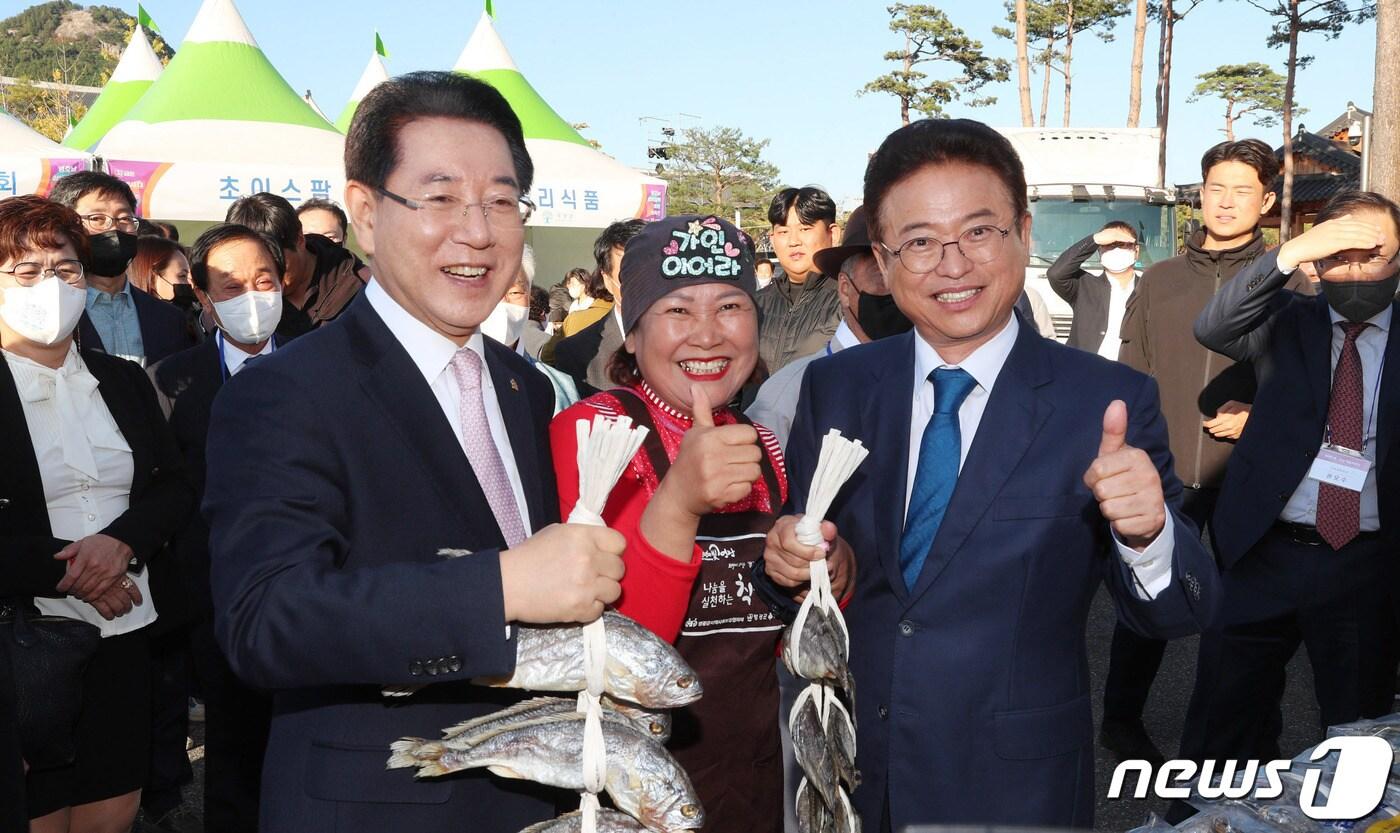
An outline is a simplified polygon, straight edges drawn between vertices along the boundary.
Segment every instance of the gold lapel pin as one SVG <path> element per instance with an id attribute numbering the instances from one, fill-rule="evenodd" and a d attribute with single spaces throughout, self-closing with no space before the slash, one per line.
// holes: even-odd
<path id="1" fill-rule="evenodd" d="M 512 391 L 519 392 L 519 386 L 517 380 L 514 378 L 510 378 L 510 386 Z"/>

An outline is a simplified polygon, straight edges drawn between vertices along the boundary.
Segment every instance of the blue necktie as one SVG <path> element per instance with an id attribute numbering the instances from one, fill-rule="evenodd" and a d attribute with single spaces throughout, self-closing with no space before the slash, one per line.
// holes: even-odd
<path id="1" fill-rule="evenodd" d="M 935 409 L 922 435 L 915 479 L 904 529 L 900 544 L 900 566 L 907 588 L 913 588 L 920 574 L 953 493 L 958 475 L 961 449 L 958 409 L 977 381 L 964 370 L 955 368 L 937 368 L 930 374 L 935 390 Z"/>

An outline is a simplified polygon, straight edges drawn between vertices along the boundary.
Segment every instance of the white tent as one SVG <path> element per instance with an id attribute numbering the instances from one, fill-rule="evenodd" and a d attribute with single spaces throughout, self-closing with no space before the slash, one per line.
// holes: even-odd
<path id="1" fill-rule="evenodd" d="M 131 184 L 139 199 L 143 216 L 176 220 L 210 220 L 223 218 L 231 201 L 262 190 L 280 194 L 295 204 L 315 196 L 338 199 L 344 194 L 343 137 L 287 84 L 261 51 L 231 0 L 205 0 L 175 57 L 123 121 L 112 128 L 94 149 L 104 160 L 107 171 Z"/>
<path id="2" fill-rule="evenodd" d="M 638 217 L 652 221 L 666 215 L 666 182 L 636 171 L 592 147 L 578 132 L 552 109 L 521 74 L 497 32 L 490 16 L 484 12 L 453 70 L 484 80 L 501 91 L 521 121 L 527 146 L 535 166 L 535 178 L 531 196 L 538 208 L 529 225 L 549 227 L 602 228 L 617 220 Z"/>
<path id="3" fill-rule="evenodd" d="M 343 133 L 347 132 L 350 124 L 361 100 L 376 86 L 390 77 L 382 57 L 376 53 L 370 59 L 360 77 L 350 97 L 335 123 L 336 128 Z"/>
<path id="4" fill-rule="evenodd" d="M 72 172 L 89 170 L 91 162 L 90 154 L 62 146 L 32 129 L 10 114 L 0 109 L 0 198 L 26 194 L 47 194 L 54 180 Z"/>
<path id="5" fill-rule="evenodd" d="M 62 141 L 66 146 L 86 150 L 91 149 L 109 130 L 126 116 L 163 71 L 163 65 L 148 41 L 143 27 L 138 25 L 111 76 L 84 116 Z"/>

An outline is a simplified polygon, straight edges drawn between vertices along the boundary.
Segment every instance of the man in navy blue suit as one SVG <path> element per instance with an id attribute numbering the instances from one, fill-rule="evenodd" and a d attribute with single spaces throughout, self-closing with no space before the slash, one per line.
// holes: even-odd
<path id="1" fill-rule="evenodd" d="M 1202 636 L 1196 681 L 1181 745 L 1184 758 L 1277 758 L 1286 665 L 1301 643 L 1307 647 L 1323 727 L 1390 712 L 1395 678 L 1391 613 L 1397 568 L 1395 535 L 1400 518 L 1400 466 L 1393 455 L 1400 404 L 1400 341 L 1393 332 L 1400 281 L 1400 210 L 1392 200 L 1367 191 L 1336 195 L 1318 214 L 1314 227 L 1260 259 L 1225 285 L 1196 320 L 1195 333 L 1202 345 L 1241 361 L 1253 361 L 1260 379 L 1253 415 L 1229 463 L 1214 519 L 1225 601 L 1219 621 Z M 1289 275 L 1299 269 L 1321 279 L 1317 298 L 1286 290 Z"/>
<path id="2" fill-rule="evenodd" d="M 1022 165 L 1007 140 L 983 124 L 965 120 L 925 120 L 893 132 L 870 160 L 864 185 L 873 248 L 899 308 L 914 322 L 915 331 L 849 349 L 816 362 L 807 371 L 787 452 L 794 513 L 801 513 L 823 435 L 833 427 L 873 449 L 834 504 L 822 531 L 837 561 L 855 557 L 855 587 L 848 608 L 862 784 L 852 798 L 869 831 L 893 831 L 915 824 L 1006 824 L 1092 827 L 1094 751 L 1084 626 L 1095 591 L 1106 580 L 1122 620 L 1145 635 L 1174 639 L 1208 625 L 1216 601 L 1217 573 L 1194 528 L 1179 512 L 1181 485 L 1174 475 L 1154 381 L 1134 370 L 1044 338 L 1012 313 L 1024 281 L 1031 227 Z M 791 514 L 770 532 L 764 562 L 769 580 L 790 592 L 800 589 L 821 549 L 797 544 Z"/>
<path id="3" fill-rule="evenodd" d="M 622 536 L 606 528 L 559 525 L 547 430 L 555 399 L 549 382 L 520 357 L 478 332 L 519 270 L 533 169 L 518 120 L 503 97 L 484 82 L 449 73 L 412 73 L 378 85 L 361 103 L 346 139 L 346 207 L 376 276 L 342 315 L 228 380 L 214 404 L 208 439 L 206 497 L 216 635 L 233 669 L 248 685 L 272 691 L 273 713 L 262 784 L 260 829 L 265 833 L 320 831 L 516 831 L 550 816 L 558 792 L 477 772 L 431 781 L 385 767 L 390 743 L 404 735 L 435 737 L 446 727 L 517 702 L 522 693 L 474 686 L 470 679 L 512 674 L 516 657 L 515 623 L 589 622 L 620 594 Z M 385 701 L 381 686 L 429 684 L 413 696 Z M 470 553 L 446 558 L 446 548 Z"/>

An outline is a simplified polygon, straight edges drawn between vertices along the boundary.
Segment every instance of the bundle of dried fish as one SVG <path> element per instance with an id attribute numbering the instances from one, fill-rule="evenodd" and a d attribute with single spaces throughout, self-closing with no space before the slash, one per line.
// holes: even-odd
<path id="1" fill-rule="evenodd" d="M 583 756 L 586 715 L 575 713 L 528 720 L 473 738 L 472 744 L 406 739 L 393 743 L 389 768 L 417 767 L 417 777 L 434 777 L 473 768 L 486 768 L 498 776 L 526 780 L 567 789 L 584 790 Z M 617 807 L 640 821 L 648 830 L 665 833 L 700 829 L 705 816 L 688 777 L 663 746 L 625 722 L 605 722 L 602 727 L 607 761 L 605 788 Z"/>
<path id="2" fill-rule="evenodd" d="M 633 818 L 623 813 L 609 809 L 599 809 L 596 818 L 596 833 L 644 833 L 647 829 Z M 575 811 L 527 828 L 520 833 L 581 833 L 584 829 L 584 813 Z"/>
<path id="3" fill-rule="evenodd" d="M 470 745 L 477 739 L 503 728 L 530 720 L 563 714 L 576 713 L 577 699 L 557 697 L 537 697 L 490 714 L 452 726 L 443 731 L 443 739 Z M 604 697 L 602 719 L 628 724 L 662 744 L 670 738 L 671 720 L 670 713 L 650 710 Z"/>

